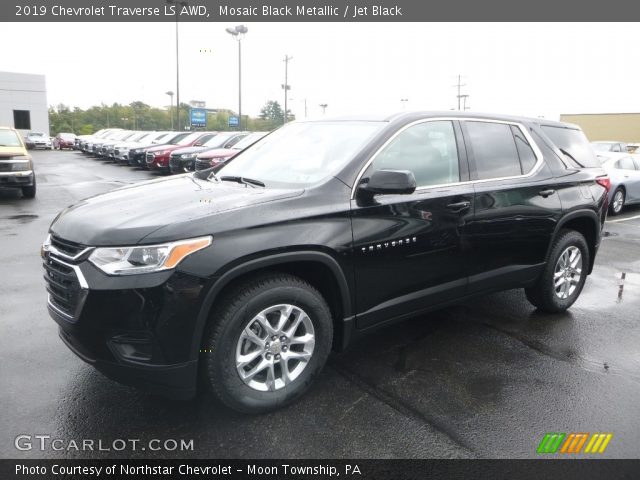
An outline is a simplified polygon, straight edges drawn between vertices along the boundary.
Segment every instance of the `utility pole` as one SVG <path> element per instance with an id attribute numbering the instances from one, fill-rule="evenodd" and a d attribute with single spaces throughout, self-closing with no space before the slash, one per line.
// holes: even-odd
<path id="1" fill-rule="evenodd" d="M 323 103 L 318 105 L 322 108 L 323 114 L 324 116 L 327 106 L 328 108 L 328 104 L 327 103 Z"/>
<path id="2" fill-rule="evenodd" d="M 461 109 L 461 97 L 462 99 L 461 91 L 461 87 L 463 87 L 467 85 L 465 84 L 461 84 L 461 75 L 458 75 L 458 79 L 457 84 L 453 86 L 458 88 L 457 89 L 457 110 L 460 111 Z"/>
<path id="3" fill-rule="evenodd" d="M 463 108 L 462 106 L 463 111 L 465 111 L 469 109 L 469 107 L 467 107 L 467 100 L 469 97 L 468 93 L 463 95 L 461 95 L 461 97 L 463 100 Z"/>
<path id="4" fill-rule="evenodd" d="M 285 82 L 282 86 L 285 95 L 284 102 L 284 117 L 283 124 L 286 124 L 288 120 L 288 91 L 290 90 L 290 86 L 288 84 L 288 62 L 294 58 L 286 55 L 283 61 L 285 62 Z"/>

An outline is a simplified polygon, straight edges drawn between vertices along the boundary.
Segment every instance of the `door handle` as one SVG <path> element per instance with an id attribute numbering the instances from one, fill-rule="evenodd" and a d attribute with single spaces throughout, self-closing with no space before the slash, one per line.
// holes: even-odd
<path id="1" fill-rule="evenodd" d="M 461 202 L 453 203 L 446 206 L 448 209 L 452 210 L 457 213 L 470 207 L 470 202 L 468 201 L 463 201 Z"/>
<path id="2" fill-rule="evenodd" d="M 546 198 L 551 195 L 555 193 L 555 190 L 553 189 L 548 189 L 546 190 L 541 190 L 538 194 L 543 197 Z"/>

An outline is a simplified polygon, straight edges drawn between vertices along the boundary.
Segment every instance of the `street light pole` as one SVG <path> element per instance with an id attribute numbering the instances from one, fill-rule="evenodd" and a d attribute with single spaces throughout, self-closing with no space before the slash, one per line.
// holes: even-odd
<path id="1" fill-rule="evenodd" d="M 239 118 L 238 125 L 238 129 L 241 130 L 242 128 L 242 101 L 241 88 L 242 84 L 241 67 L 241 41 L 246 33 L 248 32 L 248 28 L 243 25 L 237 25 L 239 26 L 226 28 L 226 32 L 233 36 L 233 37 L 238 43 L 238 110 L 238 114 Z"/>
<path id="2" fill-rule="evenodd" d="M 175 26 L 176 48 L 176 118 L 177 130 L 180 131 L 181 130 L 180 121 L 180 93 L 179 82 L 180 78 L 179 65 L 179 6 L 187 6 L 188 2 L 184 0 L 180 1 L 176 0 L 165 0 L 169 4 L 176 4 L 175 7 L 176 22 Z"/>
<path id="3" fill-rule="evenodd" d="M 403 106 L 403 110 L 405 110 L 406 106 L 407 101 L 408 103 L 408 98 L 401 98 L 400 100 Z"/>
<path id="4" fill-rule="evenodd" d="M 328 104 L 327 103 L 323 103 L 318 105 L 322 108 L 323 114 L 324 116 L 327 106 L 328 108 Z"/>
<path id="5" fill-rule="evenodd" d="M 169 114 L 171 121 L 171 129 L 172 131 L 174 127 L 173 116 L 173 111 L 172 113 L 173 107 L 173 98 L 174 92 L 172 91 L 168 91 L 164 93 L 169 96 L 170 96 L 170 110 Z"/>

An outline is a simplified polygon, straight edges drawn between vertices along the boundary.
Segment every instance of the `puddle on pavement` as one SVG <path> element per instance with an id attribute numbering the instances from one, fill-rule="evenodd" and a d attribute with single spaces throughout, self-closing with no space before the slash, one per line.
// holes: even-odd
<path id="1" fill-rule="evenodd" d="M 28 223 L 38 218 L 39 218 L 39 216 L 34 214 L 19 214 L 17 215 L 9 216 L 3 218 L 10 220 L 15 220 L 22 224 Z"/>
<path id="2" fill-rule="evenodd" d="M 609 309 L 614 305 L 627 308 L 640 308 L 640 274 L 627 272 L 605 273 L 595 272 L 588 279 L 584 289 L 575 305 L 580 308 L 587 308 L 595 310 Z"/>

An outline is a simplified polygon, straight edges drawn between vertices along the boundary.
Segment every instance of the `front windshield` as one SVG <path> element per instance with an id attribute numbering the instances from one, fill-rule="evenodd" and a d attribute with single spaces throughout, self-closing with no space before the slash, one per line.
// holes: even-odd
<path id="1" fill-rule="evenodd" d="M 607 152 L 610 151 L 612 144 L 608 143 L 593 143 L 593 148 L 597 151 L 603 152 Z"/>
<path id="2" fill-rule="evenodd" d="M 231 148 L 239 150 L 243 150 L 249 146 L 256 142 L 261 138 L 265 136 L 269 132 L 257 132 L 249 135 L 241 140 L 235 145 Z"/>
<path id="3" fill-rule="evenodd" d="M 218 178 L 226 176 L 239 176 L 262 181 L 267 187 L 284 188 L 292 188 L 316 184 L 335 173 L 346 164 L 371 137 L 385 126 L 384 122 L 329 121 L 325 122 L 310 122 L 290 123 L 260 140 L 240 154 L 231 162 L 219 171 Z"/>
<path id="4" fill-rule="evenodd" d="M 10 130 L 0 130 L 0 146 L 13 147 L 21 147 L 22 145 L 17 135 L 14 131 Z"/>
<path id="5" fill-rule="evenodd" d="M 190 134 L 187 132 L 188 133 L 183 133 L 179 134 L 172 139 L 168 144 L 175 145 L 184 145 L 186 144 L 182 141 L 187 137 L 194 134 Z"/>
<path id="6" fill-rule="evenodd" d="M 205 147 L 212 148 L 217 148 L 223 145 L 231 138 L 236 134 L 228 134 L 222 133 L 216 135 L 204 144 Z"/>

